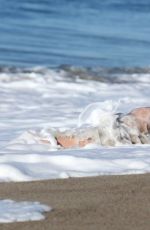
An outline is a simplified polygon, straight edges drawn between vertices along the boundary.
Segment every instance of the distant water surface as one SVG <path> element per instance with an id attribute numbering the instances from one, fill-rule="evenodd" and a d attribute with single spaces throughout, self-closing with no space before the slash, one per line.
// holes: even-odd
<path id="1" fill-rule="evenodd" d="M 87 67 L 104 66 L 108 67 L 121 66 L 127 67 L 134 66 L 149 66 L 150 62 L 150 0 L 107 0 L 103 1 L 95 0 L 40 0 L 11 0 L 13 1 L 0 0 L 0 65 L 13 66 L 35 66 L 39 65 L 48 66 L 58 66 L 64 64 Z"/>

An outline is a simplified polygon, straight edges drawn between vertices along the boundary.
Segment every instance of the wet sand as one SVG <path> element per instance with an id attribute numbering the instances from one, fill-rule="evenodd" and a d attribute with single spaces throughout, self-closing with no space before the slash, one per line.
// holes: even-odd
<path id="1" fill-rule="evenodd" d="M 42 221 L 0 224 L 0 230 L 85 230 L 150 230 L 150 174 L 143 175 L 113 176 L 105 176 L 86 178 L 77 178 L 31 182 L 19 183 L 0 183 L 0 196 L 2 200 L 7 198 L 14 199 L 18 201 L 26 200 L 35 201 L 39 201 L 53 207 L 53 211 L 46 214 L 46 219 Z"/>

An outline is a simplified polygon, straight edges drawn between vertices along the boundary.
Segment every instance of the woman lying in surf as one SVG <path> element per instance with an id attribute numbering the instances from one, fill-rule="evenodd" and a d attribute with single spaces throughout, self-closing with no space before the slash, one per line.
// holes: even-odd
<path id="1" fill-rule="evenodd" d="M 143 107 L 134 109 L 127 114 L 123 114 L 119 113 L 113 115 L 113 122 L 109 127 L 105 127 L 105 125 L 100 125 L 93 127 L 86 127 L 73 129 L 62 132 L 57 130 L 50 130 L 50 138 L 37 137 L 39 142 L 45 144 L 50 144 L 54 146 L 58 146 L 61 148 L 74 148 L 83 147 L 90 144 L 95 144 L 107 146 L 112 146 L 124 144 L 150 144 L 150 136 L 149 138 L 150 130 L 150 107 Z M 31 135 L 35 137 L 34 133 L 30 132 L 30 136 Z"/>

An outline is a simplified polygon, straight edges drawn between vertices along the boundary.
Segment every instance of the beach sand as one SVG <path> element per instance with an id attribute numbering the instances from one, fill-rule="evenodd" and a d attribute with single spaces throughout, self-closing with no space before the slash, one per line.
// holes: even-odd
<path id="1" fill-rule="evenodd" d="M 150 230 L 150 174 L 145 174 L 143 175 L 108 176 L 103 176 L 87 178 L 76 178 L 52 180 L 41 181 L 20 183 L 0 183 L 0 195 L 1 199 L 13 199 L 19 201 L 27 200 L 28 201 L 39 201 L 42 203 L 53 207 L 53 211 L 45 214 L 46 219 L 41 221 L 0 224 L 0 230 L 76 230 Z"/>

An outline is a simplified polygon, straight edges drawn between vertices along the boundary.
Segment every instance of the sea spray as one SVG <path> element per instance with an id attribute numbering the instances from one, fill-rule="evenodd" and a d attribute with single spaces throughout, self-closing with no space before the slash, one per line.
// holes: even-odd
<path id="1" fill-rule="evenodd" d="M 111 100 L 106 100 L 108 101 L 93 103 L 87 106 L 84 110 L 79 116 L 78 126 L 81 127 L 81 126 L 90 125 L 96 127 L 98 127 L 101 144 L 107 146 L 112 146 L 121 144 L 119 140 L 120 132 L 119 134 L 119 129 L 115 126 L 117 114 L 116 116 L 115 114 L 119 106 L 120 102 L 114 102 Z"/>

